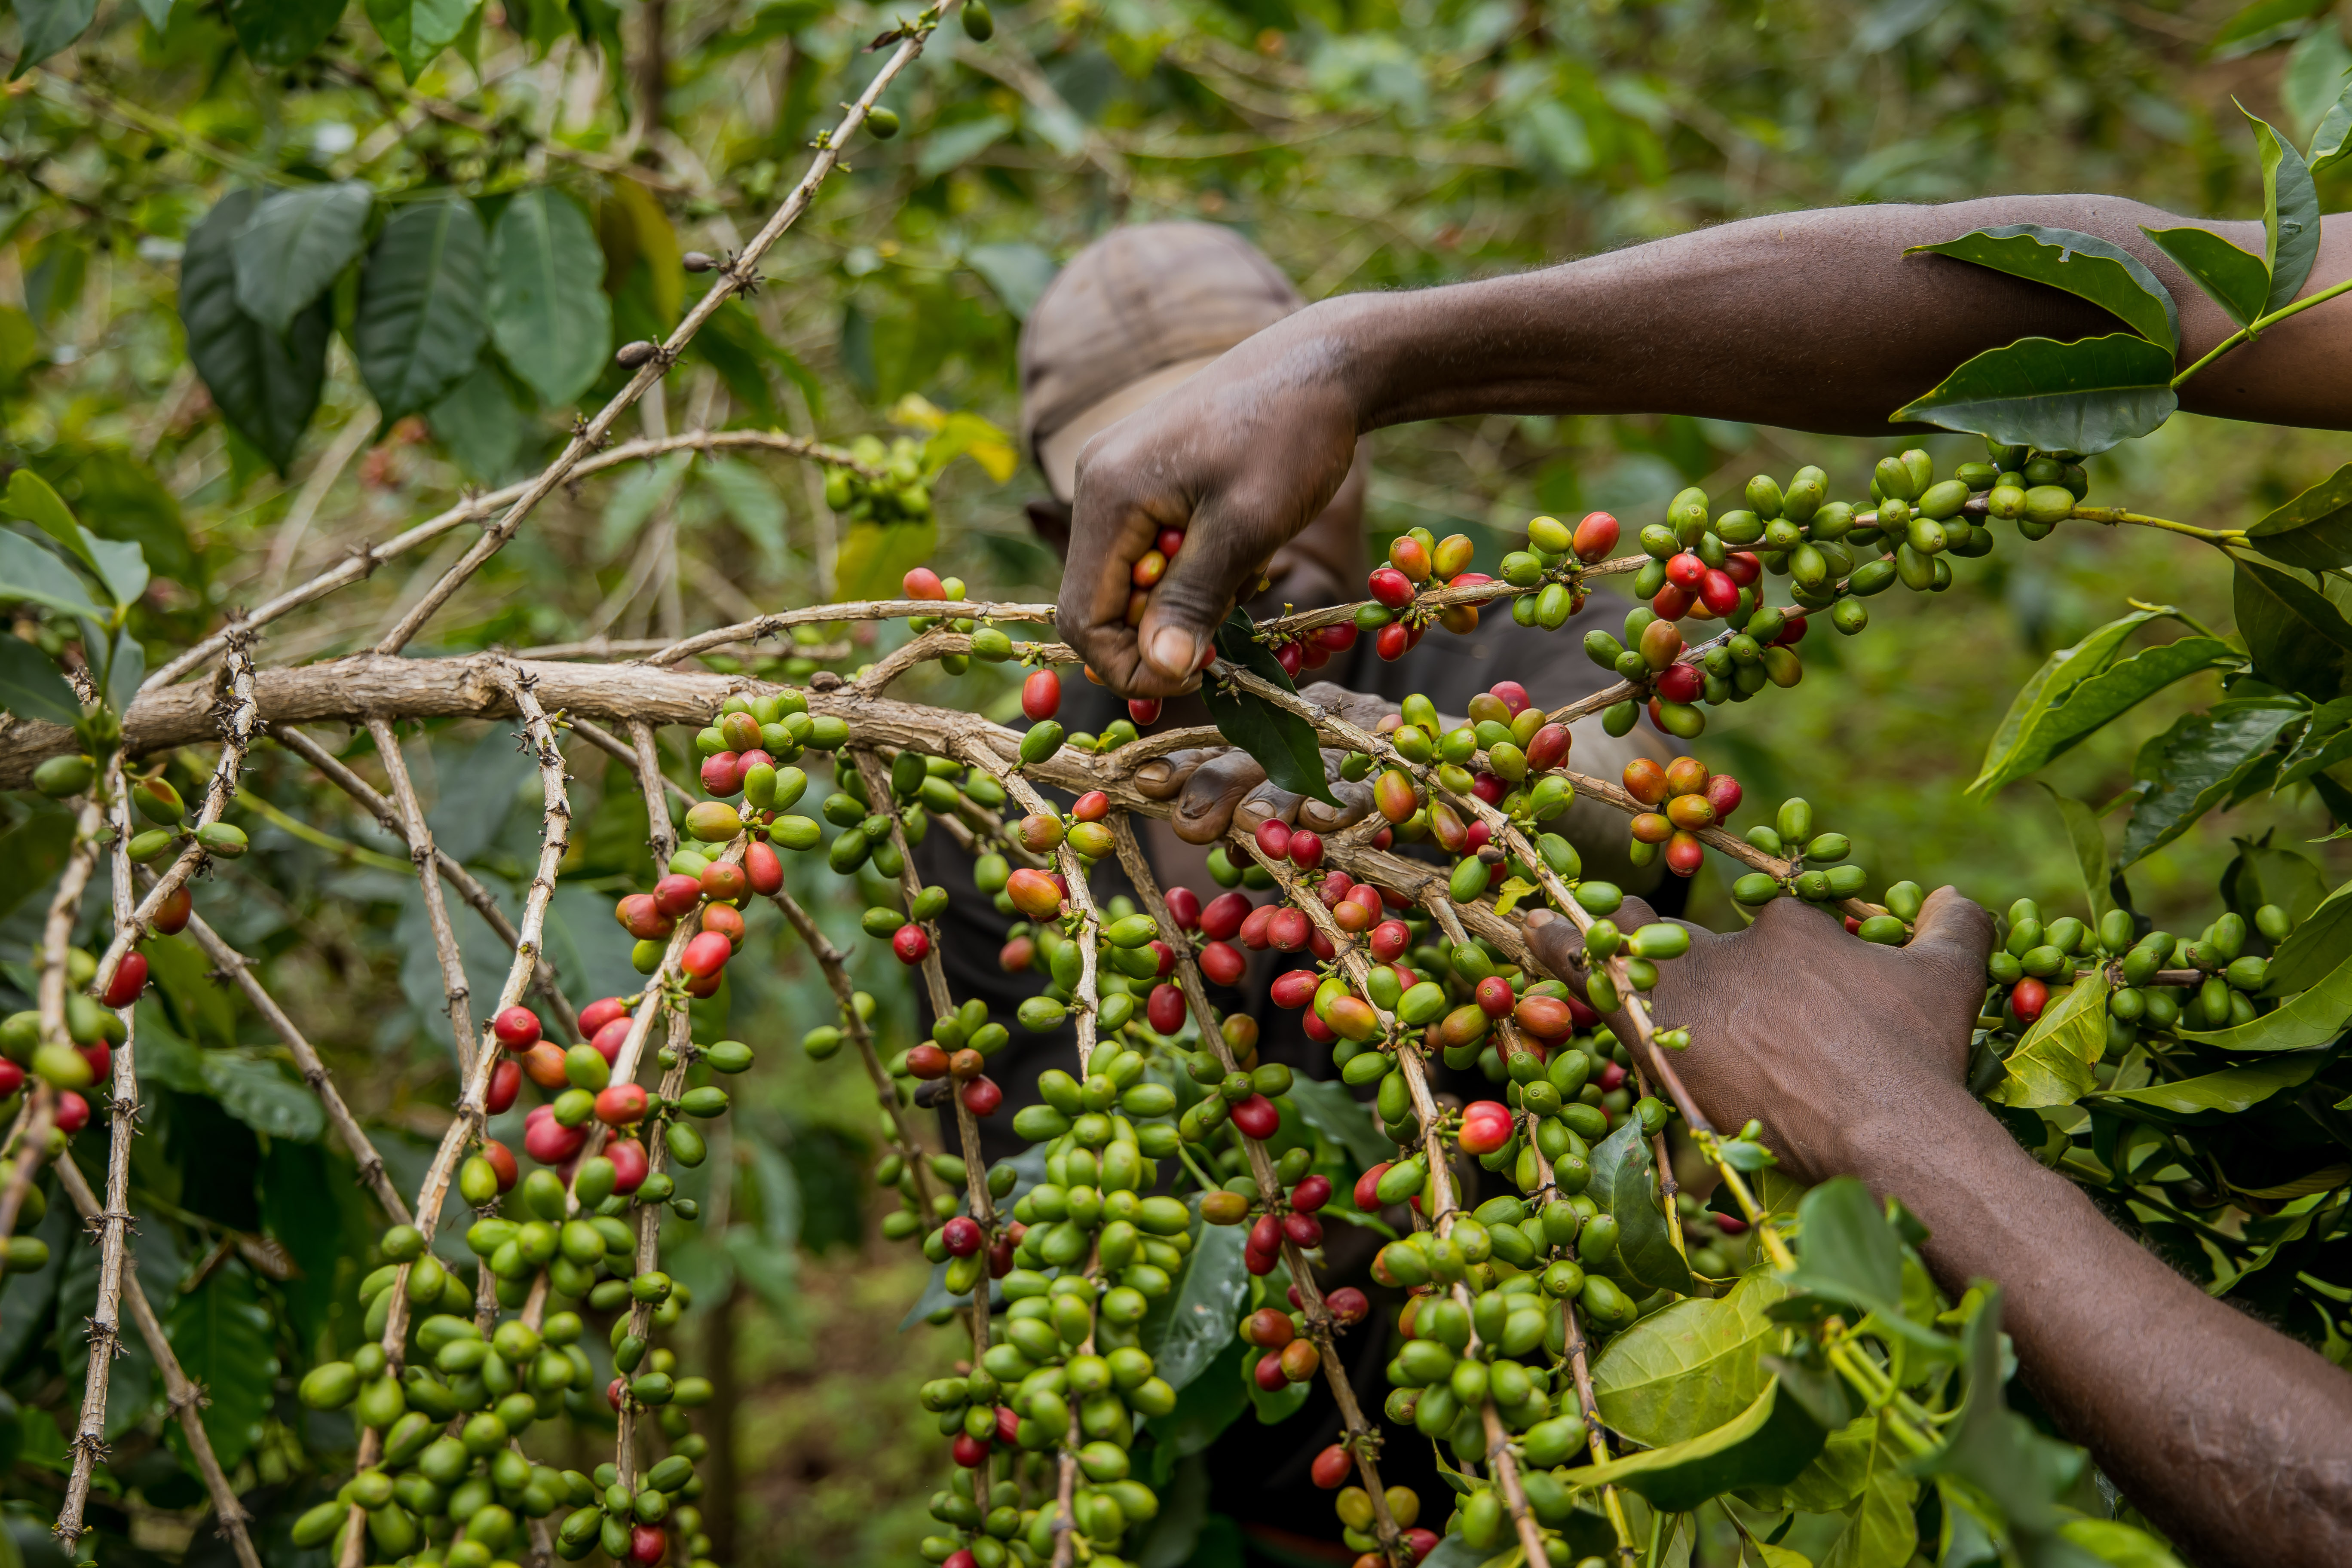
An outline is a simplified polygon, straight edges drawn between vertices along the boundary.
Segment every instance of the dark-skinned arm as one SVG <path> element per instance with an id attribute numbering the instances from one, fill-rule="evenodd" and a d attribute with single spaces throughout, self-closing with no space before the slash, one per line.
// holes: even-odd
<path id="1" fill-rule="evenodd" d="M 1059 628 L 1117 690 L 1159 696 L 1189 688 L 1211 628 L 1272 552 L 1314 518 L 1346 477 L 1363 432 L 1412 420 L 1481 413 L 1678 413 L 1837 434 L 1890 435 L 1887 416 L 1976 353 L 2032 334 L 2069 340 L 2124 329 L 2102 310 L 2061 291 L 1906 247 L 2012 222 L 2078 229 L 2109 239 L 2146 259 L 2179 303 L 2184 368 L 2235 329 L 2139 231 L 2192 221 L 2121 198 L 2064 195 L 1997 198 L 1946 205 L 1851 207 L 1751 219 L 1527 274 L 1413 292 L 1347 295 L 1313 305 L 1249 339 L 1162 398 L 1097 436 L 1083 451 Z M 2182 389 L 2191 411 L 2276 424 L 2352 428 L 2352 299 L 2305 311 L 2218 361 Z M 1190 530 L 1139 627 L 1125 626 L 1129 568 L 1164 525 Z M 2329 217 L 2305 296 L 2352 276 L 2352 216 Z M 2259 224 L 2204 226 L 2259 255 Z"/>
<path id="2" fill-rule="evenodd" d="M 1756 1118 L 1790 1173 L 1809 1183 L 1846 1173 L 1902 1201 L 1933 1231 L 1923 1253 L 1944 1289 L 1957 1296 L 1972 1279 L 1997 1279 L 2026 1386 L 2134 1504 L 2201 1568 L 2318 1568 L 2352 1563 L 2352 1374 L 2203 1292 L 2108 1223 L 2076 1187 L 2028 1155 L 1961 1084 L 1992 926 L 1982 910 L 1947 888 L 1929 900 L 1907 948 L 1863 944 L 1825 914 L 1789 899 L 1769 904 L 1750 929 L 1728 937 L 1697 932 L 1690 953 L 1663 967 L 1653 1006 L 1662 1023 L 1690 1028 L 1695 1043 L 1675 1063 L 1699 1110 L 1722 1129 Z M 1562 974 L 1582 946 L 1569 921 L 1538 910 L 1528 921 L 1538 959 Z M 1629 930 L 1651 916 L 1631 900 L 1620 920 Z"/>

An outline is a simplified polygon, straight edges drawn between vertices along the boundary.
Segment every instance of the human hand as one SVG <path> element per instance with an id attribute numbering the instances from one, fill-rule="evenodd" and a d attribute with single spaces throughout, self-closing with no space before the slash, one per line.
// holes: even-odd
<path id="1" fill-rule="evenodd" d="M 1060 633 L 1113 690 L 1130 697 L 1168 696 L 1192 688 L 1216 627 L 1279 549 L 1316 520 L 1346 481 L 1356 457 L 1358 418 L 1322 356 L 1307 352 L 1320 338 L 1311 309 L 1256 334 L 1155 402 L 1097 434 L 1080 453 L 1069 549 L 1057 609 Z M 1152 549 L 1163 528 L 1184 531 L 1184 543 L 1152 592 L 1139 626 L 1127 622 L 1134 563 Z"/>
<path id="2" fill-rule="evenodd" d="M 1214 843 L 1234 824 L 1252 831 L 1265 820 L 1277 819 L 1325 835 L 1360 820 L 1372 807 L 1372 790 L 1370 782 L 1349 783 L 1338 775 L 1346 752 L 1327 749 L 1322 752 L 1328 783 L 1338 806 L 1281 788 L 1269 781 L 1256 759 L 1236 746 L 1182 751 L 1142 764 L 1134 782 L 1147 798 L 1174 801 L 1170 825 L 1179 837 L 1191 844 Z M 1394 704 L 1323 681 L 1306 686 L 1300 695 L 1366 730 L 1375 729 L 1381 717 L 1399 710 Z"/>
<path id="3" fill-rule="evenodd" d="M 1785 1170 L 1807 1184 L 1858 1170 L 1895 1139 L 1932 1136 L 1930 1119 L 1966 1100 L 1951 1094 L 1964 1076 L 1993 929 L 1987 912 L 1948 886 L 1926 900 L 1910 943 L 1901 949 L 1867 943 L 1846 932 L 1834 916 L 1791 898 L 1775 900 L 1745 931 L 1724 935 L 1695 930 L 1691 948 L 1684 957 L 1663 963 L 1650 1005 L 1660 1026 L 1688 1028 L 1694 1043 L 1672 1061 L 1697 1108 L 1726 1133 L 1756 1118 Z M 1527 920 L 1530 946 L 1538 961 L 1556 974 L 1580 973 L 1581 938 L 1572 922 L 1550 910 L 1537 910 Z M 1647 906 L 1630 897 L 1614 919 L 1628 931 L 1654 918 Z"/>

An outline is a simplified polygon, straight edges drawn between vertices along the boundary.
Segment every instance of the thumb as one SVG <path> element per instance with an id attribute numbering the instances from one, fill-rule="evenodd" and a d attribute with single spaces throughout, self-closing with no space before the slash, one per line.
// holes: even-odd
<path id="1" fill-rule="evenodd" d="M 1549 909 L 1537 909 L 1528 912 L 1524 925 L 1531 953 L 1543 967 L 1556 977 L 1565 979 L 1582 969 L 1585 946 L 1582 932 L 1574 921 Z M 1655 921 L 1654 913 L 1643 900 L 1628 896 L 1613 917 L 1622 929 L 1631 930 Z"/>
<path id="2" fill-rule="evenodd" d="M 1983 968 L 1994 933 L 1991 917 L 1985 910 L 1949 886 L 1939 888 L 1927 898 L 1916 921 L 1912 940 L 1903 951 L 1950 966 L 1981 984 Z"/>
<path id="3" fill-rule="evenodd" d="M 1254 584 L 1267 553 L 1255 541 L 1243 539 L 1235 529 L 1197 513 L 1193 526 L 1155 589 L 1138 629 L 1139 648 L 1146 670 L 1166 681 L 1189 680 L 1197 671 L 1229 609 Z"/>

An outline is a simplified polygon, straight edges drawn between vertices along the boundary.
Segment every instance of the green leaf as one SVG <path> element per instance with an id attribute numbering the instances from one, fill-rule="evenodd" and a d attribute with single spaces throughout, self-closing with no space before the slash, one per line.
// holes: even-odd
<path id="1" fill-rule="evenodd" d="M 2168 608 L 2136 611 L 2094 630 L 2074 645 L 2053 652 L 2017 692 L 1997 729 L 1977 778 L 1969 788 L 1975 794 L 1990 787 L 1984 781 L 1998 776 L 2017 776 L 2025 770 L 2011 770 L 2033 727 L 2084 681 L 2113 663 L 2125 639 L 2139 626 L 2161 615 L 2172 613 Z"/>
<path id="2" fill-rule="evenodd" d="M 1990 1097 L 2000 1103 L 2024 1109 L 2070 1104 L 2097 1086 L 2093 1070 L 2106 1045 L 2105 999 L 2109 984 L 2103 971 L 2094 970 L 2087 977 L 2060 992 L 2005 1060 L 2005 1076 Z"/>
<path id="3" fill-rule="evenodd" d="M 1236 1321 L 1247 1297 L 1250 1279 L 1244 1259 L 1245 1226 L 1202 1225 L 1195 1212 L 1196 1243 L 1173 1291 L 1155 1301 L 1139 1330 L 1140 1346 L 1152 1356 L 1155 1373 L 1180 1392 L 1202 1373 L 1234 1340 Z"/>
<path id="4" fill-rule="evenodd" d="M 412 85 L 445 47 L 457 41 L 476 12 L 481 0 L 365 0 L 364 7 L 372 24 L 402 69 L 404 80 Z"/>
<path id="5" fill-rule="evenodd" d="M 2040 1436 L 2024 1417 L 2009 1410 L 2002 1392 L 2004 1354 L 2000 1330 L 2000 1289 L 1988 1285 L 1965 1335 L 1968 1352 L 1966 1395 L 1958 1415 L 1946 1430 L 1946 1443 L 1914 1464 L 1916 1474 L 1952 1475 L 1969 1482 L 1999 1506 L 2014 1530 L 2029 1535 L 2043 1534 L 2055 1528 L 2062 1517 L 2054 1500 L 2072 1485 L 2084 1458 L 2081 1450 Z"/>
<path id="6" fill-rule="evenodd" d="M 70 569 L 37 543 L 12 530 L 0 528 L 0 602 L 19 601 L 39 604 L 57 612 L 102 623 L 110 617 L 93 603 L 88 589 Z"/>
<path id="7" fill-rule="evenodd" d="M 233 1117 L 269 1137 L 309 1142 L 316 1140 L 324 1130 L 324 1114 L 316 1097 L 306 1087 L 286 1077 L 274 1063 L 236 1053 L 217 1051 L 205 1053 L 201 1068 L 205 1084 Z"/>
<path id="8" fill-rule="evenodd" d="M 1858 1506 L 1821 1560 L 1821 1568 L 1900 1568 L 1911 1561 L 1918 1543 L 1913 1507 L 1919 1484 L 1896 1471 L 1882 1443 L 1874 1458 Z"/>
<path id="9" fill-rule="evenodd" d="M 13 0 L 20 28 L 19 54 L 8 76 L 12 81 L 73 44 L 89 26 L 96 13 L 96 0 Z"/>
<path id="10" fill-rule="evenodd" d="M 2268 682 L 2324 700 L 2337 696 L 2343 686 L 2344 656 L 2352 645 L 2352 589 L 2333 574 L 2315 574 L 2296 567 L 2273 564 L 2241 551 L 2228 551 L 2237 564 L 2231 589 L 2237 628 L 2253 659 L 2256 673 Z"/>
<path id="11" fill-rule="evenodd" d="M 373 199 L 372 190 L 362 182 L 350 181 L 276 192 L 259 202 L 232 244 L 237 303 L 244 312 L 279 338 L 286 337 L 298 315 L 326 294 L 339 275 L 360 255 Z"/>
<path id="12" fill-rule="evenodd" d="M 151 578 L 142 546 L 136 541 L 99 539 L 86 528 L 79 530 L 85 553 L 117 605 L 127 606 L 134 603 L 144 591 Z"/>
<path id="13" fill-rule="evenodd" d="M 964 264 L 980 276 L 1015 320 L 1024 320 L 1056 273 L 1057 266 L 1047 252 L 1029 242 L 1014 241 L 975 246 L 964 254 Z"/>
<path id="14" fill-rule="evenodd" d="M 2347 1018 L 2352 1018 L 2352 960 L 2346 960 L 2317 982 L 2289 998 L 2273 1010 L 2240 1026 L 2209 1032 L 2181 1031 L 2183 1037 L 2227 1052 L 2254 1051 L 2266 1052 L 2304 1050 L 2329 1043 L 2345 1032 Z"/>
<path id="15" fill-rule="evenodd" d="M 1684 1256 L 1675 1247 L 1654 1187 L 1653 1157 L 1637 1119 L 1627 1121 L 1590 1152 L 1591 1177 L 1585 1194 L 1619 1222 L 1619 1258 L 1627 1272 L 1648 1291 L 1665 1288 L 1686 1295 L 1696 1288 Z"/>
<path id="16" fill-rule="evenodd" d="M 2142 232 L 2188 273 L 2192 280 L 2242 328 L 2262 315 L 2270 291 L 2270 271 L 2263 258 L 2252 256 L 2208 228 L 2187 226 L 2160 230 L 2143 227 Z"/>
<path id="17" fill-rule="evenodd" d="M 1365 1170 L 1394 1157 L 1395 1149 L 1381 1131 L 1372 1106 L 1356 1100 L 1339 1081 L 1300 1078 L 1295 1079 L 1288 1097 L 1307 1126 L 1343 1149 Z"/>
<path id="18" fill-rule="evenodd" d="M 251 190 L 227 194 L 189 234 L 182 259 L 179 306 L 192 363 L 229 425 L 283 473 L 320 399 L 330 326 L 327 301 L 320 300 L 297 318 L 289 335 L 281 341 L 244 312 L 237 302 L 234 242 L 259 198 Z"/>
<path id="19" fill-rule="evenodd" d="M 74 815 L 69 811 L 43 804 L 45 808 L 30 812 L 14 826 L 0 834 L 0 864 L 11 868 L 12 875 L 0 882 L 0 919 L 4 919 L 36 892 L 47 887 L 64 865 L 74 837 Z M 0 1309 L 14 1306 L 5 1299 L 5 1287 L 0 1287 Z M 0 1334 L 5 1334 L 6 1319 L 0 1315 Z"/>
<path id="20" fill-rule="evenodd" d="M 1791 1288 L 1891 1317 L 1901 1317 L 1902 1257 L 1900 1243 L 1878 1203 L 1857 1178 L 1837 1177 L 1808 1190 L 1798 1208 L 1798 1262 L 1794 1270 L 1781 1278 Z"/>
<path id="21" fill-rule="evenodd" d="M 2176 410 L 2179 402 L 2169 384 L 2174 369 L 2172 350 L 2134 334 L 2118 333 L 2069 342 L 2034 336 L 1976 354 L 1931 391 L 1890 416 L 1890 423 L 1916 422 L 1983 435 L 1995 442 L 2031 444 L 2042 449 L 2098 453 L 2158 428 Z"/>
<path id="22" fill-rule="evenodd" d="M 2307 18 L 2329 8 L 2334 0 L 2254 0 L 2232 16 L 2209 47 L 2209 52 L 2217 58 L 2229 58 L 2261 48 L 2288 34 Z"/>
<path id="23" fill-rule="evenodd" d="M 2352 85 L 2347 85 L 2323 118 L 2314 135 L 2307 153 L 2307 166 L 2314 178 L 2328 173 L 2352 151 Z"/>
<path id="24" fill-rule="evenodd" d="M 32 523 L 75 555 L 95 574 L 100 570 L 87 542 L 89 536 L 75 521 L 69 509 L 48 483 L 29 468 L 20 468 L 9 476 L 5 496 L 0 496 L 0 511 Z"/>
<path id="25" fill-rule="evenodd" d="M 0 306 L 0 395 L 14 390 L 27 372 L 47 361 L 47 355 L 41 344 L 39 331 L 26 312 L 14 306 Z"/>
<path id="26" fill-rule="evenodd" d="M 600 286 L 605 262 L 593 228 L 578 204 L 558 191 L 541 186 L 514 196 L 499 218 L 491 241 L 489 304 L 494 339 L 506 362 L 548 406 L 561 408 L 576 401 L 595 382 L 611 351 L 611 307 Z"/>
<path id="27" fill-rule="evenodd" d="M 1568 1472 L 1580 1490 L 1612 1484 L 1630 1489 L 1659 1509 L 1676 1511 L 1690 1509 L 1721 1493 L 1750 1486 L 1780 1486 L 1793 1480 L 1822 1449 L 1829 1433 L 1802 1401 L 1786 1394 L 1777 1377 L 1732 1421 L 1696 1437 Z"/>
<path id="28" fill-rule="evenodd" d="M 2352 464 L 2346 464 L 2334 474 L 2289 500 L 2246 531 L 2253 547 L 2267 558 L 2315 573 L 2352 564 Z"/>
<path id="29" fill-rule="evenodd" d="M 118 715 L 129 711 L 145 675 L 145 656 L 143 647 L 126 625 L 116 633 L 112 658 L 107 671 L 106 696 Z"/>
<path id="30" fill-rule="evenodd" d="M 532 428 L 509 388 L 505 374 L 485 355 L 426 413 L 427 423 L 459 467 L 475 480 L 492 484 L 509 478 Z"/>
<path id="31" fill-rule="evenodd" d="M 2109 1109 L 2123 1108 L 2161 1113 L 2164 1120 L 2201 1116 L 2207 1113 L 2233 1114 L 2252 1108 L 2284 1089 L 2301 1086 L 2327 1064 L 2324 1055 L 2306 1051 L 2166 1083 L 2152 1084 L 2137 1089 L 2097 1092 L 2084 1096 L 2081 1103 Z"/>
<path id="32" fill-rule="evenodd" d="M 2273 312 L 2293 302 L 2309 277 L 2321 241 L 2321 215 L 2313 176 L 2301 153 L 2267 122 L 2242 109 L 2257 139 L 2263 172 L 2265 247 L 2265 265 L 2270 278 L 2265 310 Z"/>
<path id="33" fill-rule="evenodd" d="M 241 47 L 251 60 L 263 67 L 282 67 L 300 63 L 327 40 L 343 14 L 343 0 L 225 0 L 225 10 Z"/>
<path id="34" fill-rule="evenodd" d="M 278 1367 L 270 1320 L 252 1275 L 234 1259 L 215 1269 L 196 1290 L 182 1298 L 168 1318 L 165 1334 L 188 1377 L 205 1387 L 209 1400 L 202 1411 L 202 1425 L 221 1465 L 234 1468 L 252 1449 L 272 1402 L 272 1383 Z M 185 1444 L 173 1424 L 166 1435 L 181 1451 Z"/>
<path id="35" fill-rule="evenodd" d="M 75 723 L 82 714 L 79 700 L 54 662 L 36 647 L 10 634 L 0 632 L 0 710 L 16 717 L 69 725 Z"/>
<path id="36" fill-rule="evenodd" d="M 2087 804 L 2063 795 L 2044 782 L 2041 786 L 2059 813 L 2082 879 L 2086 901 L 2094 925 L 2114 906 L 2109 882 L 2109 864 L 2104 831 L 2099 823 L 2099 816 Z"/>
<path id="37" fill-rule="evenodd" d="M 2140 259 L 2104 238 L 2076 231 L 2019 224 L 1976 231 L 1945 242 L 1912 247 L 1906 254 L 1932 253 L 1950 257 L 2062 289 L 2096 304 L 2147 339 L 2168 350 L 2177 350 L 2179 340 L 2178 312 L 2169 292 Z"/>
<path id="38" fill-rule="evenodd" d="M 1721 1299 L 1691 1298 L 1671 1304 L 1613 1336 L 1591 1368 L 1595 1401 L 1604 1423 L 1638 1443 L 1659 1448 L 1709 1431 L 1738 1418 L 1771 1380 L 1759 1359 L 1768 1347 L 1778 1344 L 1783 1329 L 1766 1310 L 1790 1294 L 1786 1287 L 1768 1275 L 1750 1275 Z"/>
<path id="39" fill-rule="evenodd" d="M 2268 971 L 2267 994 L 2283 995 L 2303 991 L 2323 980 L 2348 958 L 2352 958 L 2352 882 L 2333 892 L 2296 925 L 2273 954 Z"/>
<path id="40" fill-rule="evenodd" d="M 2045 704 L 2029 714 L 2021 733 L 1998 767 L 1988 766 L 1970 785 L 1971 794 L 1986 794 L 2035 771 L 2082 742 L 2151 695 L 2194 673 L 2241 660 L 2242 656 L 2229 645 L 2212 637 L 2192 637 L 2144 649 L 2090 676 L 2071 688 L 2061 701 Z"/>
<path id="41" fill-rule="evenodd" d="M 2065 1542 L 2089 1553 L 2094 1559 L 2113 1568 L 2183 1568 L 2182 1562 L 2168 1550 L 2164 1543 L 2153 1535 L 2118 1521 L 2084 1518 L 2069 1519 L 2058 1528 L 2058 1536 Z"/>
<path id="42" fill-rule="evenodd" d="M 1201 695 L 1223 738 L 1255 759 L 1276 786 L 1334 804 L 1316 732 L 1306 720 L 1248 691 L 1227 688 L 1213 679 L 1202 682 Z M 1218 654 L 1287 692 L 1296 689 L 1270 649 L 1255 640 L 1255 626 L 1238 607 L 1216 633 Z"/>
<path id="43" fill-rule="evenodd" d="M 472 372 L 488 329 L 482 313 L 487 279 L 487 237 L 470 203 L 451 199 L 404 206 L 391 219 L 370 251 L 362 279 L 352 337 L 361 373 L 386 424 L 436 403 Z"/>
<path id="44" fill-rule="evenodd" d="M 2126 832 L 2120 864 L 2127 868 L 2179 837 L 2204 815 L 2231 796 L 2271 756 L 2282 731 L 2303 720 L 2307 710 L 2299 705 L 2268 699 L 2221 701 L 2206 713 L 2182 715 L 2165 733 L 2149 741 L 2135 762 L 2135 775 L 2145 782 Z"/>
<path id="45" fill-rule="evenodd" d="M 886 598 L 898 592 L 906 571 L 930 559 L 938 545 L 937 520 L 928 518 L 919 522 L 886 526 L 865 522 L 855 523 L 845 532 L 836 556 L 835 592 L 845 599 Z"/>

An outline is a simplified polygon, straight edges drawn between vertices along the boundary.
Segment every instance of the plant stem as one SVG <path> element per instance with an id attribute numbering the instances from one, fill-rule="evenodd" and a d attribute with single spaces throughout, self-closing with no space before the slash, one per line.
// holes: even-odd
<path id="1" fill-rule="evenodd" d="M 2263 331 L 2302 311 L 2352 290 L 2352 279 L 2348 279 L 2318 293 L 2284 307 L 2278 310 L 2261 317 L 2224 340 L 2206 354 L 2172 378 L 2169 385 L 2176 391 L 2188 381 L 2227 353 L 2258 337 Z"/>

